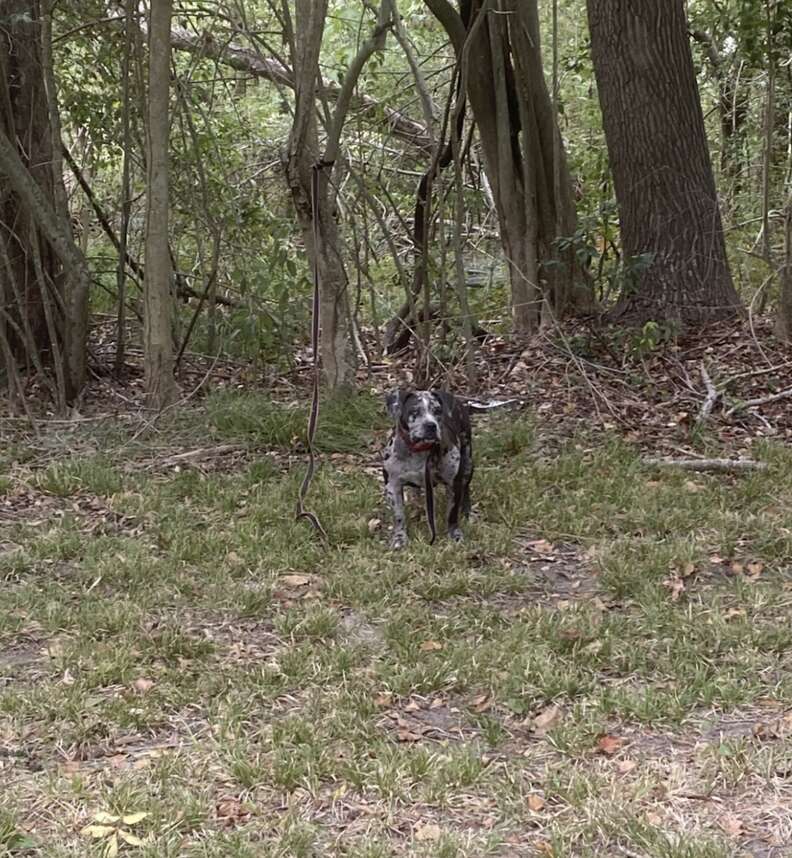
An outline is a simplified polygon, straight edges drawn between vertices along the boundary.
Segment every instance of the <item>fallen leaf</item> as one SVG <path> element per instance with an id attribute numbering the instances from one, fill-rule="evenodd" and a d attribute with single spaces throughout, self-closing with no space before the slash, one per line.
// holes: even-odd
<path id="1" fill-rule="evenodd" d="M 490 709 L 492 705 L 492 702 L 488 695 L 479 695 L 471 700 L 471 708 L 476 712 L 481 713 Z"/>
<path id="2" fill-rule="evenodd" d="M 114 827 L 110 825 L 90 824 L 81 829 L 81 833 L 82 835 L 97 839 L 107 837 L 115 831 Z"/>
<path id="3" fill-rule="evenodd" d="M 605 734 L 600 736 L 597 742 L 597 752 L 608 756 L 612 756 L 625 744 L 625 740 L 611 734 Z"/>
<path id="4" fill-rule="evenodd" d="M 561 720 L 563 716 L 562 710 L 557 705 L 550 705 L 541 711 L 533 720 L 533 729 L 538 735 L 543 735 L 557 725 Z"/>
<path id="5" fill-rule="evenodd" d="M 104 850 L 104 858 L 114 858 L 118 853 L 119 847 L 118 836 L 114 834 L 110 839 L 107 844 Z"/>
<path id="6" fill-rule="evenodd" d="M 121 821 L 126 825 L 134 825 L 151 815 L 147 812 L 133 812 L 133 813 L 125 815 L 121 817 Z"/>
<path id="7" fill-rule="evenodd" d="M 764 564 L 761 562 L 751 562 L 746 565 L 746 576 L 750 580 L 754 580 L 759 577 L 762 572 L 764 568 Z"/>
<path id="8" fill-rule="evenodd" d="M 443 644 L 437 641 L 433 640 L 427 640 L 422 642 L 420 646 L 421 651 L 425 652 L 438 651 L 443 649 Z"/>
<path id="9" fill-rule="evenodd" d="M 244 807 L 241 801 L 237 798 L 233 796 L 227 796 L 222 798 L 216 803 L 215 810 L 217 818 L 227 827 L 232 827 L 249 819 L 250 814 Z"/>
<path id="10" fill-rule="evenodd" d="M 527 804 L 529 809 L 534 812 L 540 812 L 545 806 L 545 800 L 540 796 L 536 794 L 530 794 L 527 798 Z"/>
<path id="11" fill-rule="evenodd" d="M 393 694 L 390 692 L 383 692 L 376 695 L 374 699 L 375 705 L 382 707 L 388 707 L 392 702 L 393 698 Z"/>
<path id="12" fill-rule="evenodd" d="M 741 819 L 735 815 L 726 813 L 720 816 L 717 821 L 720 828 L 727 834 L 732 837 L 740 837 L 743 833 L 743 823 Z"/>
<path id="13" fill-rule="evenodd" d="M 300 587 L 309 585 L 312 579 L 308 576 L 296 574 L 288 574 L 280 577 L 281 583 L 289 587 Z"/>
<path id="14" fill-rule="evenodd" d="M 120 829 L 117 834 L 129 845 L 137 847 L 141 847 L 145 845 L 145 841 L 130 832 Z"/>
<path id="15" fill-rule="evenodd" d="M 658 814 L 650 811 L 645 814 L 644 818 L 648 824 L 654 827 L 660 827 L 663 823 L 663 818 Z"/>
<path id="16" fill-rule="evenodd" d="M 429 841 L 436 841 L 442 836 L 442 830 L 437 824 L 431 823 L 420 823 L 416 826 L 415 833 L 415 839 L 422 842 Z"/>
<path id="17" fill-rule="evenodd" d="M 625 759 L 617 762 L 616 767 L 620 774 L 627 774 L 634 770 L 637 766 L 637 764 L 634 760 Z"/>
<path id="18" fill-rule="evenodd" d="M 554 546 L 548 541 L 543 539 L 537 540 L 525 543 L 525 547 L 530 549 L 536 553 L 547 555 L 553 554 L 555 550 Z"/>
<path id="19" fill-rule="evenodd" d="M 400 742 L 411 743 L 421 741 L 422 737 L 421 735 L 410 730 L 402 728 L 397 731 L 397 737 Z"/>
<path id="20" fill-rule="evenodd" d="M 133 682 L 132 686 L 134 690 L 141 694 L 145 694 L 153 688 L 154 684 L 152 680 L 142 677 L 140 677 Z"/>
<path id="21" fill-rule="evenodd" d="M 668 589 L 671 595 L 671 601 L 675 602 L 679 600 L 681 594 L 685 592 L 685 585 L 683 579 L 675 573 L 662 582 L 662 586 Z"/>
<path id="22" fill-rule="evenodd" d="M 367 525 L 369 533 L 372 534 L 381 529 L 382 523 L 381 519 L 377 518 L 370 518 Z"/>
<path id="23" fill-rule="evenodd" d="M 681 577 L 685 578 L 689 577 L 695 573 L 696 567 L 694 563 L 688 561 L 682 568 L 680 572 Z"/>

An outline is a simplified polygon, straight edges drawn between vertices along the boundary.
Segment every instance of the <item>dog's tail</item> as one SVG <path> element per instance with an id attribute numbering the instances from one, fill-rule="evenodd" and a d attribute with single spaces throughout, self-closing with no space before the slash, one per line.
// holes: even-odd
<path id="1" fill-rule="evenodd" d="M 524 405 L 524 401 L 514 398 L 506 400 L 490 400 L 484 401 L 469 399 L 465 399 L 468 410 L 471 414 L 482 413 L 488 413 L 497 409 L 506 408 L 515 409 Z"/>

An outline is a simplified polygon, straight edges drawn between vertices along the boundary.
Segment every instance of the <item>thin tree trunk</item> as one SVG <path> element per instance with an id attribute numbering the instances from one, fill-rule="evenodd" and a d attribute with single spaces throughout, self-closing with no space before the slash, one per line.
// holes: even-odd
<path id="1" fill-rule="evenodd" d="M 322 369 L 325 382 L 332 389 L 346 389 L 354 383 L 355 361 L 347 275 L 344 267 L 337 224 L 333 214 L 333 192 L 329 170 L 339 156 L 341 131 L 353 98 L 354 88 L 365 63 L 374 52 L 382 49 L 391 17 L 390 2 L 383 0 L 374 33 L 361 47 L 348 68 L 329 122 L 325 150 L 320 160 L 315 104 L 315 92 L 318 75 L 318 61 L 327 10 L 327 0 L 296 0 L 294 32 L 289 39 L 293 44 L 296 100 L 294 120 L 289 140 L 286 171 L 308 258 L 318 265 L 321 291 L 320 312 Z M 312 195 L 312 169 L 321 163 L 316 201 Z"/>
<path id="2" fill-rule="evenodd" d="M 648 268 L 635 271 L 635 282 L 624 290 L 613 314 L 614 318 L 640 323 L 651 320 L 697 325 L 737 314 L 740 307 L 727 262 L 719 208 L 688 37 L 683 0 L 666 0 L 662 3 L 637 4 L 626 0 L 588 0 L 593 60 L 620 217 L 625 264 L 642 257 Z"/>
<path id="3" fill-rule="evenodd" d="M 792 343 L 792 195 L 791 193 L 786 206 L 785 219 L 784 259 L 780 271 L 780 296 L 775 328 L 776 335 L 784 342 Z"/>
<path id="4" fill-rule="evenodd" d="M 66 373 L 66 396 L 68 401 L 72 401 L 83 387 L 87 374 L 87 347 L 89 320 L 90 277 L 83 248 L 79 254 L 75 256 L 76 264 L 67 268 L 65 272 L 64 297 L 65 311 L 64 330 Z M 71 236 L 70 216 L 63 178 L 62 139 L 52 55 L 52 0 L 41 0 L 41 20 L 42 68 L 47 99 L 50 124 L 54 199 L 56 214 L 62 222 L 64 231 Z M 87 240 L 87 224 L 85 231 Z"/>
<path id="5" fill-rule="evenodd" d="M 116 377 L 120 377 L 124 368 L 126 348 L 126 312 L 127 246 L 131 208 L 131 152 L 132 146 L 130 89 L 131 91 L 131 61 L 133 46 L 133 28 L 137 26 L 137 12 L 130 4 L 124 23 L 124 50 L 122 62 L 122 169 L 120 199 L 120 220 L 118 244 L 118 258 L 116 274 L 117 290 L 117 325 L 114 367 Z"/>
<path id="6" fill-rule="evenodd" d="M 145 387 L 150 404 L 159 410 L 173 403 L 178 395 L 174 376 L 173 305 L 171 285 L 172 269 L 168 241 L 169 201 L 169 150 L 170 36 L 172 0 L 156 0 L 151 5 L 148 29 L 149 43 L 148 109 L 147 198 L 144 299 L 144 353 Z"/>

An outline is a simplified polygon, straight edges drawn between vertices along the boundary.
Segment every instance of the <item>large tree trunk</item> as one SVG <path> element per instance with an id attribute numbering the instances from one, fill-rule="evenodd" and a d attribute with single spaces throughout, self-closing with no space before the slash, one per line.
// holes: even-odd
<path id="1" fill-rule="evenodd" d="M 576 217 L 572 186 L 564 150 L 542 66 L 541 43 L 536 0 L 460 0 L 461 16 L 444 0 L 424 0 L 447 31 L 461 64 L 466 92 L 479 130 L 487 175 L 492 188 L 511 285 L 513 325 L 516 333 L 531 334 L 542 323 L 576 305 L 590 306 L 590 292 L 584 287 L 572 252 L 559 253 L 555 245 L 556 239 L 575 233 Z"/>
<path id="2" fill-rule="evenodd" d="M 144 349 L 145 389 L 151 405 L 159 410 L 175 401 L 177 394 L 174 370 L 172 270 L 168 240 L 169 188 L 169 153 L 170 27 L 172 12 L 172 0 L 156 0 L 151 5 L 148 30 L 149 53 L 147 184 L 147 215 L 146 219 Z"/>
<path id="3" fill-rule="evenodd" d="M 733 315 L 741 309 L 727 262 L 719 208 L 688 37 L 683 0 L 639 4 L 624 0 L 588 0 L 593 60 L 620 217 L 624 255 L 628 262 L 646 254 L 648 268 L 637 271 L 620 297 L 613 317 L 632 322 L 671 321 L 690 327 Z"/>
<path id="4" fill-rule="evenodd" d="M 52 366 L 58 383 L 52 389 L 61 405 L 74 399 L 84 385 L 86 369 L 87 303 L 90 278 L 85 259 L 74 241 L 68 217 L 59 158 L 60 134 L 49 45 L 50 33 L 48 5 L 20 0 L 6 0 L 2 7 L 3 13 L 0 49 L 0 337 L 3 341 L 2 356 L 9 375 L 14 368 L 10 363 L 41 372 Z"/>

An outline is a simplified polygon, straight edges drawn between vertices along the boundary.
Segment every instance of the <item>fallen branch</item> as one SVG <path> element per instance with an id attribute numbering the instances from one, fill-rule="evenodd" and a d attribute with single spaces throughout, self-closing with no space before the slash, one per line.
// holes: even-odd
<path id="1" fill-rule="evenodd" d="M 726 411 L 724 416 L 727 418 L 740 411 L 792 397 L 792 386 L 777 393 L 763 397 L 741 402 Z"/>
<path id="2" fill-rule="evenodd" d="M 171 455 L 167 458 L 160 461 L 159 464 L 165 466 L 172 466 L 195 462 L 218 457 L 231 453 L 242 452 L 245 448 L 239 445 L 231 444 L 226 444 L 213 447 L 200 448 Z"/>
<path id="3" fill-rule="evenodd" d="M 707 391 L 707 395 L 698 415 L 696 422 L 696 426 L 701 426 L 705 423 L 722 393 L 716 389 L 703 361 L 700 368 L 701 376 Z"/>
<path id="4" fill-rule="evenodd" d="M 767 469 L 767 463 L 753 460 L 743 459 L 736 460 L 728 459 L 679 459 L 667 458 L 645 458 L 641 460 L 642 464 L 649 466 L 665 466 L 676 467 L 686 470 L 701 472 L 728 473 L 738 473 L 763 470 Z"/>

